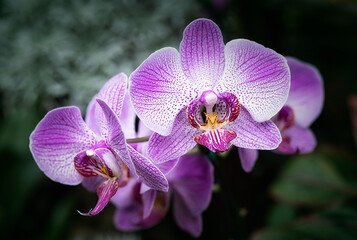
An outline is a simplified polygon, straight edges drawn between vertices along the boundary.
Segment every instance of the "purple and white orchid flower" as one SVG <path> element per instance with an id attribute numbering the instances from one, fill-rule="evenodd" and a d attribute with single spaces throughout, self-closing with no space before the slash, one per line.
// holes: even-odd
<path id="1" fill-rule="evenodd" d="M 165 193 L 150 189 L 143 192 L 143 184 L 133 178 L 129 182 L 123 189 L 122 194 L 118 194 L 113 197 L 111 201 L 117 208 L 114 218 L 115 225 L 118 229 L 126 231 L 132 231 L 150 227 L 156 224 L 165 217 L 171 201 L 173 206 L 173 213 L 178 226 L 197 238 L 201 234 L 202 228 L 202 219 L 201 214 L 209 205 L 213 183 L 213 168 L 210 162 L 204 155 L 198 154 L 182 156 L 174 168 L 169 167 L 170 171 L 166 173 L 170 188 L 169 192 Z M 175 159 L 168 162 L 177 162 Z M 162 171 L 165 173 L 166 165 Z"/>
<path id="2" fill-rule="evenodd" d="M 156 163 L 162 162 L 179 157 L 191 150 L 197 143 L 205 146 L 211 150 L 220 152 L 228 150 L 232 144 L 238 147 L 254 149 L 275 149 L 281 141 L 281 134 L 273 122 L 268 120 L 281 109 L 287 99 L 290 83 L 290 73 L 285 58 L 274 51 L 254 42 L 243 39 L 231 40 L 225 47 L 220 30 L 215 23 L 207 19 L 199 19 L 194 21 L 186 27 L 180 47 L 180 54 L 176 49 L 168 47 L 158 50 L 146 59 L 130 76 L 130 96 L 137 114 L 142 121 L 151 129 L 156 132 L 149 141 L 156 144 L 149 144 L 148 155 L 156 158 Z"/>
<path id="3" fill-rule="evenodd" d="M 30 137 L 30 149 L 36 162 L 41 170 L 51 179 L 62 184 L 76 185 L 82 182 L 85 184 L 87 179 L 95 178 L 99 185 L 97 189 L 98 201 L 94 208 L 84 215 L 96 215 L 102 210 L 117 191 L 119 187 L 124 186 L 128 181 L 129 176 L 137 177 L 151 188 L 162 191 L 168 191 L 168 182 L 163 173 L 149 160 L 140 154 L 127 143 L 120 124 L 119 115 L 123 123 L 130 116 L 126 114 L 121 115 L 127 84 L 127 78 L 125 74 L 118 74 L 106 83 L 88 107 L 87 116 L 87 124 L 83 121 L 80 110 L 76 107 L 63 107 L 52 110 L 40 121 Z"/>
<path id="4" fill-rule="evenodd" d="M 310 126 L 320 114 L 323 106 L 324 98 L 323 80 L 317 68 L 310 64 L 301 61 L 292 57 L 286 57 L 291 73 L 291 86 L 289 96 L 284 106 L 272 119 L 279 129 L 282 136 L 282 141 L 275 152 L 287 154 L 310 153 L 316 146 L 316 140 L 314 134 L 309 128 Z M 243 169 L 248 172 L 252 169 L 258 157 L 258 151 L 256 150 L 239 148 L 239 153 Z"/>

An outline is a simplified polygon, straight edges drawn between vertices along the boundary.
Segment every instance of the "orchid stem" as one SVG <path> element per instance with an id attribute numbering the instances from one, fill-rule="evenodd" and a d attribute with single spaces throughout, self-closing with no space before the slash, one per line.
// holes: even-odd
<path id="1" fill-rule="evenodd" d="M 150 137 L 151 136 L 148 136 L 139 138 L 126 139 L 127 144 L 128 143 L 136 143 L 145 142 L 149 141 Z"/>

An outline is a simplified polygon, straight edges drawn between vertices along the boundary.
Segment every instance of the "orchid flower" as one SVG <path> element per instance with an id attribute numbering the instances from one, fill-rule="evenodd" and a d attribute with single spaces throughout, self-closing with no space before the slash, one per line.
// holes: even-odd
<path id="1" fill-rule="evenodd" d="M 275 149 L 282 140 L 279 131 L 273 122 L 268 120 L 281 109 L 287 99 L 290 83 L 290 73 L 285 58 L 274 51 L 254 42 L 243 39 L 231 40 L 225 47 L 220 30 L 215 23 L 207 19 L 199 19 L 194 21 L 185 28 L 180 48 L 180 54 L 175 48 L 167 47 L 159 50 L 151 55 L 131 74 L 129 90 L 133 105 L 138 116 L 149 128 L 156 132 L 151 138 L 149 144 L 148 155 L 155 158 L 157 163 L 180 157 L 194 147 L 197 143 L 205 146 L 211 150 L 220 152 L 228 150 L 232 144 L 238 147 L 254 149 Z"/>
<path id="2" fill-rule="evenodd" d="M 115 225 L 118 229 L 126 231 L 132 231 L 150 227 L 156 224 L 165 217 L 172 199 L 174 217 L 179 227 L 196 237 L 200 236 L 202 229 L 202 219 L 201 214 L 207 208 L 210 201 L 213 182 L 213 168 L 208 159 L 204 155 L 196 154 L 182 156 L 179 161 L 175 160 L 167 161 L 164 165 L 168 163 L 178 163 L 174 168 L 170 167 L 171 171 L 167 172 L 166 176 L 169 182 L 170 190 L 166 193 L 150 189 L 143 192 L 143 184 L 132 178 L 127 185 L 123 188 L 123 192 L 114 196 L 111 201 L 117 208 L 114 218 Z M 167 169 L 166 165 L 163 169 Z"/>
<path id="3" fill-rule="evenodd" d="M 127 78 L 125 74 L 118 74 L 106 83 L 89 106 L 87 112 L 87 124 L 83 121 L 80 110 L 75 106 L 58 108 L 51 111 L 40 121 L 30 137 L 30 149 L 36 162 L 41 170 L 52 180 L 63 184 L 76 185 L 82 182 L 85 183 L 87 179 L 95 178 L 100 182 L 97 189 L 98 201 L 94 208 L 84 215 L 96 215 L 103 209 L 119 188 L 127 184 L 129 175 L 138 178 L 151 188 L 162 191 L 168 191 L 168 185 L 167 180 L 163 173 L 149 160 L 137 152 L 126 141 L 118 116 L 124 121 L 130 116 L 126 114 L 121 116 L 127 83 Z"/>
<path id="4" fill-rule="evenodd" d="M 316 140 L 314 134 L 309 128 L 310 126 L 320 114 L 323 106 L 324 96 L 323 81 L 319 72 L 314 66 L 292 57 L 286 57 L 291 73 L 291 86 L 289 96 L 284 106 L 272 119 L 279 129 L 282 136 L 282 141 L 275 152 L 287 154 L 310 153 L 316 146 Z M 258 157 L 258 151 L 256 150 L 239 148 L 239 153 L 243 168 L 246 172 L 251 171 Z"/>

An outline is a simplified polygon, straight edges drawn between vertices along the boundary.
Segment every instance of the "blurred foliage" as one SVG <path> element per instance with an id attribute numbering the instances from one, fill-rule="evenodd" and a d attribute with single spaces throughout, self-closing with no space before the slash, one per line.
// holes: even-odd
<path id="1" fill-rule="evenodd" d="M 349 156 L 344 153 L 334 151 L 319 153 L 298 157 L 293 159 L 283 168 L 280 176 L 273 185 L 271 189 L 273 196 L 278 202 L 271 210 L 268 216 L 268 227 L 256 233 L 252 238 L 254 240 L 284 240 L 315 239 L 328 240 L 326 239 L 352 240 L 356 238 L 357 234 L 357 207 L 355 203 L 357 199 L 357 176 L 355 171 L 357 168 L 357 162 Z"/>
<path id="2" fill-rule="evenodd" d="M 0 39 L 0 86 L 3 102 L 2 107 L 6 113 L 19 106 L 30 107 L 37 102 L 45 106 L 39 106 L 49 110 L 56 106 L 72 104 L 85 108 L 89 100 L 98 90 L 108 78 L 120 72 L 124 72 L 128 75 L 152 52 L 158 48 L 167 45 L 178 46 L 181 36 L 180 32 L 185 26 L 186 22 L 181 20 L 190 18 L 189 13 L 195 10 L 195 5 L 189 1 L 145 1 L 135 0 L 113 1 L 92 1 L 78 0 L 74 1 L 66 0 L 62 1 L 42 0 L 29 1 L 25 0 L 2 1 L 0 28 L 0 36 L 7 36 Z"/>
<path id="3" fill-rule="evenodd" d="M 155 50 L 167 46 L 179 47 L 184 27 L 195 18 L 209 17 L 220 26 L 225 42 L 237 38 L 248 38 L 271 48 L 284 55 L 293 56 L 316 65 L 324 79 L 326 94 L 325 106 L 321 116 L 312 126 L 319 143 L 316 153 L 299 157 L 293 157 L 261 151 L 259 160 L 251 173 L 243 173 L 235 148 L 221 156 L 209 155 L 216 163 L 217 192 L 213 194 L 211 205 L 203 215 L 203 233 L 200 239 L 252 239 L 256 240 L 325 239 L 355 239 L 357 226 L 356 181 L 357 164 L 355 143 L 352 135 L 351 122 L 347 100 L 350 95 L 357 95 L 356 67 L 357 45 L 357 5 L 354 1 L 308 0 L 245 0 L 241 1 L 225 0 L 151 0 L 103 0 L 0 0 L 0 149 L 3 171 L 0 186 L 2 193 L 0 200 L 0 226 L 3 239 L 148 239 L 163 240 L 193 239 L 176 226 L 171 213 L 155 227 L 134 233 L 123 233 L 114 228 L 112 221 L 114 206 L 108 205 L 98 217 L 86 218 L 76 213 L 76 208 L 83 211 L 90 209 L 97 200 L 95 194 L 89 193 L 80 186 L 71 187 L 52 182 L 39 170 L 28 149 L 28 138 L 38 122 L 46 112 L 56 107 L 68 105 L 80 106 L 83 114 L 89 101 L 108 78 L 122 71 L 128 75 Z"/>

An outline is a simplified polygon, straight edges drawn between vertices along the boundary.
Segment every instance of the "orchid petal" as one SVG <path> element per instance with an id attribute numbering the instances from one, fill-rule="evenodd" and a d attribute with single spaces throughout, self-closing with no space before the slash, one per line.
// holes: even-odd
<path id="1" fill-rule="evenodd" d="M 175 168 L 167 175 L 174 193 L 173 200 L 173 209 L 176 222 L 181 228 L 191 233 L 192 235 L 197 237 L 202 232 L 202 224 L 201 213 L 208 207 L 211 197 L 211 192 L 214 178 L 213 175 L 213 168 L 208 159 L 203 155 L 196 154 L 194 155 L 189 155 L 181 157 L 179 162 Z"/>
<path id="2" fill-rule="evenodd" d="M 177 158 L 183 155 L 191 150 L 196 144 L 194 140 L 195 136 L 201 133 L 202 131 L 198 129 L 194 128 L 189 124 L 185 110 L 181 110 L 176 119 L 174 125 L 172 132 L 169 136 L 162 136 L 156 133 L 150 138 L 148 148 L 148 156 L 152 159 L 155 164 L 159 164 L 169 160 Z"/>
<path id="3" fill-rule="evenodd" d="M 234 121 L 228 124 L 225 128 L 236 132 L 237 136 L 236 138 L 232 140 L 232 144 L 238 147 L 252 149 L 272 150 L 278 147 L 281 141 L 281 136 L 280 132 L 276 126 L 273 122 L 269 120 L 261 123 L 255 121 L 250 115 L 244 107 L 242 107 L 238 118 Z"/>
<path id="4" fill-rule="evenodd" d="M 83 178 L 82 182 L 82 186 L 87 190 L 91 192 L 95 192 L 102 183 L 107 180 L 107 179 L 100 176 L 96 176 L 92 177 L 89 177 Z"/>
<path id="5" fill-rule="evenodd" d="M 179 161 L 179 158 L 175 158 L 177 159 L 173 159 L 160 164 L 157 164 L 157 166 L 163 173 L 163 174 L 167 175 L 168 173 L 174 169 Z"/>
<path id="6" fill-rule="evenodd" d="M 146 191 L 141 195 L 143 204 L 143 219 L 146 219 L 150 215 L 153 208 L 156 197 L 156 195 L 157 191 L 152 189 Z"/>
<path id="7" fill-rule="evenodd" d="M 141 137 L 145 137 L 150 136 L 154 134 L 154 132 L 150 129 L 141 121 L 139 121 L 138 129 L 137 133 L 137 137 L 139 138 Z"/>
<path id="8" fill-rule="evenodd" d="M 197 215 L 207 208 L 211 198 L 211 192 L 214 178 L 213 173 L 213 167 L 209 161 L 209 159 L 203 155 L 199 154 L 195 154 L 193 155 L 186 155 L 181 157 L 178 163 L 174 169 L 169 173 L 168 173 L 167 177 L 174 192 L 181 196 L 183 201 L 187 207 L 187 210 L 193 215 Z"/>
<path id="9" fill-rule="evenodd" d="M 120 191 L 112 197 L 110 201 L 118 208 L 129 208 L 136 204 L 140 204 L 141 203 L 139 191 L 141 183 L 136 180 L 138 179 L 131 178 L 128 182 L 126 186 L 120 187 Z"/>
<path id="10" fill-rule="evenodd" d="M 151 55 L 130 75 L 130 94 L 132 102 L 138 116 L 145 124 L 149 128 L 162 135 L 168 135 L 171 131 L 176 116 L 193 98 L 191 84 L 182 71 L 179 53 L 173 48 L 162 48 Z"/>
<path id="11" fill-rule="evenodd" d="M 79 212 L 81 215 L 88 216 L 92 216 L 96 215 L 103 210 L 113 196 L 114 196 L 118 189 L 118 178 L 114 177 L 109 179 L 101 184 L 97 190 L 98 200 L 96 206 L 87 213 L 83 213 Z"/>
<path id="12" fill-rule="evenodd" d="M 108 105 L 117 116 L 121 116 L 122 109 L 127 86 L 127 76 L 123 73 L 121 73 L 108 80 L 100 90 L 98 94 L 94 97 L 88 106 L 87 110 L 86 121 L 88 125 L 96 134 L 100 134 L 101 127 L 106 123 L 105 117 L 102 111 L 98 105 L 95 100 L 96 98 L 101 99 L 107 103 Z"/>
<path id="13" fill-rule="evenodd" d="M 253 168 L 258 158 L 258 150 L 254 149 L 238 148 L 238 151 L 241 162 L 242 167 L 245 172 L 250 172 Z"/>
<path id="14" fill-rule="evenodd" d="M 138 230 L 143 228 L 140 223 L 142 219 L 142 214 L 141 216 L 140 211 L 142 211 L 142 205 L 136 204 L 133 207 L 129 208 L 117 208 L 117 209 L 114 216 L 114 225 L 119 229 L 123 231 L 133 231 Z"/>
<path id="15" fill-rule="evenodd" d="M 180 195 L 174 193 L 174 203 L 175 201 L 173 208 L 174 217 L 177 224 L 180 228 L 190 233 L 192 236 L 197 237 L 201 234 L 202 230 L 202 218 L 200 214 L 196 215 L 193 215 L 190 211 L 187 205 Z"/>
<path id="16" fill-rule="evenodd" d="M 116 205 L 117 209 L 114 218 L 114 223 L 117 228 L 121 230 L 128 231 L 138 230 L 149 227 L 155 224 L 159 221 L 164 217 L 166 213 L 169 200 L 169 194 L 166 194 L 163 196 L 164 208 L 154 208 L 150 211 L 150 215 L 146 218 L 143 217 L 144 207 L 146 201 L 140 193 L 139 194 L 140 185 L 137 181 L 132 179 L 128 184 L 128 185 L 123 188 L 124 192 L 120 194 L 116 194 L 112 199 L 112 202 Z M 151 203 L 149 201 L 147 205 L 155 205 L 155 201 Z M 154 189 L 150 191 L 156 192 Z M 122 194 L 125 196 L 118 196 Z"/>
<path id="17" fill-rule="evenodd" d="M 102 132 L 103 136 L 107 139 L 107 145 L 112 151 L 118 155 L 117 157 L 121 159 L 126 165 L 128 167 L 132 174 L 136 175 L 136 171 L 133 163 L 131 159 L 128 151 L 125 137 L 123 132 L 122 132 L 118 117 L 115 114 L 105 102 L 100 99 L 96 99 L 103 112 L 106 120 L 103 124 L 102 128 L 103 128 Z"/>
<path id="18" fill-rule="evenodd" d="M 225 49 L 226 64 L 225 71 L 216 89 L 220 92 L 230 92 L 234 94 L 238 97 L 239 101 L 248 111 L 256 121 L 261 122 L 268 120 L 276 114 L 282 107 L 286 101 L 288 96 L 290 83 L 290 75 L 288 66 L 284 57 L 278 54 L 274 51 L 252 41 L 242 39 L 239 39 L 228 42 Z"/>
<path id="19" fill-rule="evenodd" d="M 121 115 L 119 115 L 119 121 L 122 127 L 122 131 L 123 131 L 126 138 L 136 138 L 135 125 L 136 116 L 135 111 L 131 103 L 129 94 L 128 92 L 125 96 L 123 103 L 122 112 L 121 110 Z"/>
<path id="20" fill-rule="evenodd" d="M 286 105 L 290 106 L 294 110 L 295 118 L 295 123 L 302 127 L 306 128 L 310 126 L 313 121 L 318 117 L 321 112 L 323 106 L 324 96 L 323 83 L 322 78 L 318 70 L 314 66 L 291 57 L 287 57 L 288 64 L 290 68 L 291 74 L 291 86 L 289 96 Z"/>
<path id="21" fill-rule="evenodd" d="M 77 154 L 96 144 L 96 136 L 87 126 L 83 120 L 80 111 L 77 107 L 63 107 L 48 112 L 44 118 L 39 123 L 36 128 L 32 133 L 30 137 L 30 149 L 36 162 L 41 170 L 52 180 L 65 184 L 72 185 L 76 185 L 81 182 L 83 177 L 77 172 L 73 164 L 74 158 Z"/>
<path id="22" fill-rule="evenodd" d="M 225 63 L 223 38 L 220 29 L 213 21 L 206 19 L 198 19 L 189 24 L 184 31 L 183 38 L 180 47 L 181 61 L 183 70 L 188 79 L 190 79 L 197 89 L 213 89 L 217 82 L 221 77 L 223 73 Z"/>
<path id="23" fill-rule="evenodd" d="M 167 192 L 168 190 L 168 182 L 164 174 L 148 159 L 142 155 L 129 145 L 127 145 L 129 152 L 135 166 L 138 175 L 143 181 L 146 185 L 156 190 Z"/>
<path id="24" fill-rule="evenodd" d="M 314 135 L 310 129 L 308 129 L 302 128 L 298 126 L 294 126 L 282 132 L 282 138 L 283 138 L 282 142 L 276 150 L 278 152 L 289 154 L 306 153 L 308 153 L 312 151 L 316 146 L 316 140 Z"/>

